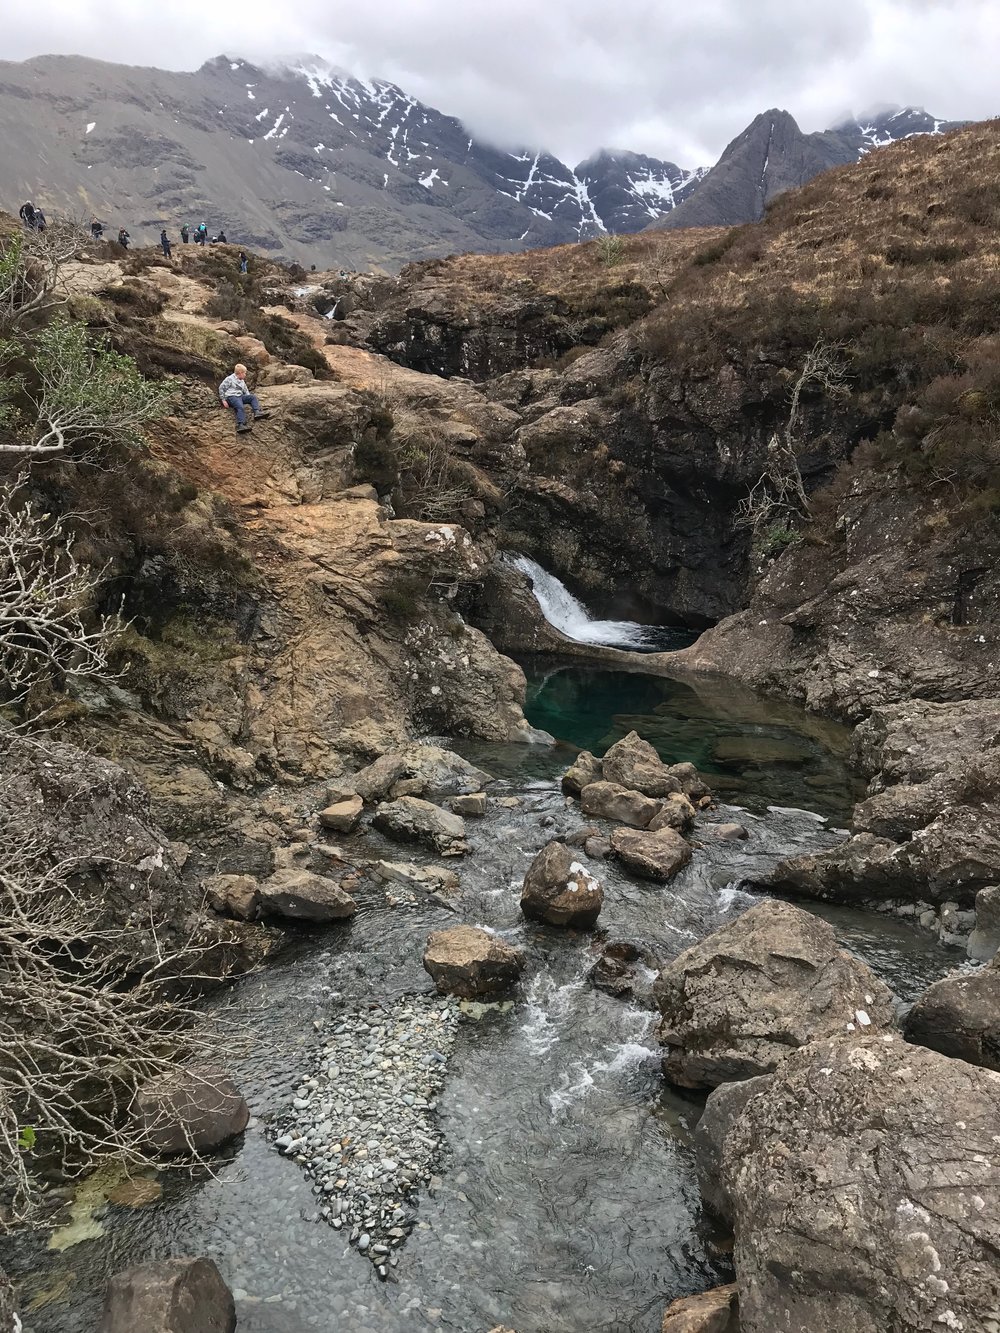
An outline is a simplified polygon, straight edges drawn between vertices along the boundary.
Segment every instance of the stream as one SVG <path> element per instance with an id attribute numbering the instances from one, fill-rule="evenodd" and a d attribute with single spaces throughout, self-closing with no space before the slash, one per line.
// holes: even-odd
<path id="1" fill-rule="evenodd" d="M 45 1250 L 45 1234 L 9 1245 L 5 1263 L 24 1289 L 25 1333 L 91 1333 L 108 1274 L 152 1257 L 191 1254 L 213 1257 L 236 1295 L 240 1333 L 301 1333 L 350 1329 L 352 1333 L 410 1333 L 423 1329 L 485 1333 L 499 1323 L 525 1333 L 657 1333 L 669 1301 L 729 1278 L 699 1215 L 690 1138 L 702 1101 L 667 1089 L 660 1076 L 652 1013 L 593 989 L 586 976 L 599 951 L 594 938 L 526 923 L 519 910 L 520 879 L 544 843 L 586 822 L 560 792 L 559 777 L 579 745 L 602 749 L 634 726 L 670 760 L 693 759 L 724 801 L 708 818 L 744 822 L 752 834 L 747 842 L 711 841 L 667 887 L 632 880 L 610 862 L 594 865 L 607 892 L 598 935 L 638 941 L 665 962 L 752 903 L 739 884 L 786 855 L 832 845 L 858 788 L 845 764 L 846 732 L 732 687 L 694 685 L 552 662 L 529 664 L 529 719 L 567 743 L 554 747 L 465 744 L 461 751 L 496 775 L 486 819 L 467 821 L 472 855 L 451 865 L 462 878 L 455 912 L 425 897 L 391 903 L 385 886 L 365 881 L 351 922 L 299 935 L 280 960 L 220 999 L 253 1037 L 248 1049 L 235 1042 L 230 1065 L 252 1108 L 251 1127 L 214 1178 L 165 1173 L 163 1199 L 139 1209 L 107 1204 L 96 1216 L 103 1233 L 59 1252 Z M 528 965 L 512 1006 L 465 1007 L 436 1111 L 443 1146 L 430 1187 L 420 1193 L 416 1224 L 386 1282 L 319 1214 L 317 1197 L 300 1166 L 276 1152 L 266 1131 L 282 1120 L 315 1052 L 341 1014 L 433 991 L 420 960 L 427 933 L 462 921 L 491 927 L 525 951 Z M 866 958 L 906 1002 L 960 959 L 911 924 L 824 907 L 845 945 Z M 358 856 L 409 860 L 409 853 L 367 829 L 350 840 Z"/>

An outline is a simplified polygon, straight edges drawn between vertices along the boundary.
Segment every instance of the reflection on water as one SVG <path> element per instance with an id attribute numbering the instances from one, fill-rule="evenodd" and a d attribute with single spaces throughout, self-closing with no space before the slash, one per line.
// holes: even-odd
<path id="1" fill-rule="evenodd" d="M 529 682 L 526 712 L 531 724 L 547 731 L 560 740 L 601 755 L 616 741 L 633 729 L 652 744 L 667 763 L 691 761 L 708 777 L 716 794 L 757 811 L 771 805 L 798 806 L 844 822 L 864 788 L 846 765 L 850 733 L 841 726 L 805 714 L 785 704 L 758 696 L 729 681 L 689 676 L 679 680 L 603 668 L 530 659 L 524 663 Z"/>

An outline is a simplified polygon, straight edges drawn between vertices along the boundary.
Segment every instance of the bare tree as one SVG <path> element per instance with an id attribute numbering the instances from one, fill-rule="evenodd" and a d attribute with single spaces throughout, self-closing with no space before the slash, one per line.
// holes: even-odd
<path id="1" fill-rule="evenodd" d="M 128 1166 L 149 1165 L 149 1125 L 134 1113 L 135 1092 L 155 1079 L 176 1076 L 184 1060 L 208 1058 L 209 1038 L 192 1006 L 169 997 L 164 981 L 197 969 L 200 951 L 188 942 L 165 946 L 149 906 L 143 935 L 154 942 L 144 955 L 137 948 L 137 929 L 116 929 L 103 923 L 99 906 L 74 888 L 75 861 L 48 862 L 44 837 L 32 823 L 35 813 L 24 811 L 10 778 L 0 780 L 0 1174 L 9 1189 L 2 1224 L 32 1222 L 39 1198 L 38 1166 L 69 1180 L 109 1158 Z M 136 874 L 136 914 L 142 915 L 141 875 Z M 0 763 L 11 739 L 0 737 Z M 185 1160 L 199 1159 L 192 1146 Z"/>
<path id="2" fill-rule="evenodd" d="M 5 703 L 21 703 L 39 681 L 54 679 L 106 678 L 113 673 L 108 658 L 124 626 L 119 616 L 92 614 L 102 576 L 78 562 L 72 539 L 66 535 L 64 519 L 38 512 L 37 504 L 26 496 L 27 477 L 23 474 L 0 489 L 0 695 Z"/>
<path id="3" fill-rule="evenodd" d="M 841 347 L 819 340 L 808 353 L 792 391 L 788 416 L 783 430 L 772 435 L 767 445 L 765 469 L 737 509 L 737 524 L 751 528 L 756 537 L 773 524 L 794 525 L 810 518 L 811 511 L 799 467 L 796 448 L 802 413 L 801 398 L 807 390 L 818 389 L 832 397 L 842 396 L 846 391 L 846 378 Z"/>
<path id="4" fill-rule="evenodd" d="M 87 240 L 88 234 L 83 224 L 75 219 L 58 219 L 49 224 L 44 231 L 17 232 L 7 239 L 0 254 L 0 336 L 6 336 L 24 329 L 28 324 L 66 301 L 67 295 L 59 292 L 60 279 L 67 263 L 76 255 Z"/>

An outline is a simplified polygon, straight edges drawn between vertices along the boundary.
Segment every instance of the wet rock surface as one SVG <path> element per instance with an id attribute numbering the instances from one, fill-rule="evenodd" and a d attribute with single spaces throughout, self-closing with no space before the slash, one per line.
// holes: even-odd
<path id="1" fill-rule="evenodd" d="M 212 1260 L 175 1258 L 135 1267 L 113 1277 L 109 1284 L 98 1333 L 187 1333 L 235 1333 L 237 1325 L 234 1299 Z"/>
<path id="2" fill-rule="evenodd" d="M 606 781 L 651 797 L 661 797 L 683 790 L 681 783 L 660 758 L 653 746 L 633 731 L 612 746 L 603 757 L 601 764 L 603 776 Z"/>
<path id="3" fill-rule="evenodd" d="M 770 1333 L 778 1309 L 788 1333 L 812 1333 L 821 1328 L 849 1328 L 857 1333 L 883 1333 L 887 1328 L 990 1330 L 1000 1325 L 1000 1283 L 995 1244 L 1000 1218 L 1000 1188 L 994 1143 L 1000 1130 L 1000 1075 L 908 1044 L 893 1034 L 866 1037 L 850 1034 L 813 1043 L 792 1054 L 737 1116 L 724 1142 L 723 1169 L 735 1216 L 735 1261 L 743 1333 Z"/>
<path id="4" fill-rule="evenodd" d="M 920 996 L 907 1015 L 902 1028 L 907 1041 L 992 1070 L 1000 1070 L 1000 970 L 995 961 L 983 967 L 957 973 L 941 979 Z"/>
<path id="5" fill-rule="evenodd" d="M 606 819 L 642 829 L 647 828 L 662 809 L 662 803 L 638 792 L 608 781 L 600 781 L 586 786 L 581 793 L 581 807 L 585 815 Z"/>
<path id="6" fill-rule="evenodd" d="M 833 928 L 790 904 L 767 900 L 681 954 L 662 971 L 653 989 L 662 1018 L 658 1035 L 666 1048 L 662 1065 L 667 1079 L 683 1087 L 706 1088 L 771 1072 L 795 1048 L 817 1038 L 849 1031 L 883 1031 L 895 1022 L 891 993 L 866 965 L 839 948 Z"/>
<path id="7" fill-rule="evenodd" d="M 258 886 L 260 913 L 320 924 L 352 917 L 357 909 L 357 905 L 351 896 L 336 880 L 321 876 L 304 869 L 291 867 L 278 870 Z"/>
<path id="8" fill-rule="evenodd" d="M 243 1096 L 231 1078 L 221 1070 L 205 1068 L 181 1071 L 163 1076 L 142 1086 L 135 1095 L 133 1115 L 145 1138 L 155 1151 L 167 1154 L 211 1152 L 245 1130 L 249 1119 L 249 1109 Z"/>
<path id="9" fill-rule="evenodd" d="M 565 844 L 557 841 L 548 844 L 535 858 L 524 877 L 521 894 L 521 908 L 525 915 L 555 926 L 583 929 L 592 927 L 599 916 L 604 899 L 603 889 L 598 881 Z"/>
<path id="10" fill-rule="evenodd" d="M 390 1007 L 342 1014 L 298 1089 L 291 1110 L 274 1142 L 277 1150 L 299 1162 L 311 1178 L 321 1217 L 370 1260 L 383 1279 L 398 1262 L 398 1250 L 414 1225 L 418 1188 L 430 1181 L 440 1142 L 435 1112 L 460 1014 L 454 1000 L 408 997 Z"/>
<path id="11" fill-rule="evenodd" d="M 672 1304 L 664 1317 L 661 1333 L 740 1333 L 738 1292 L 735 1283 L 699 1295 L 682 1298 Z"/>
<path id="12" fill-rule="evenodd" d="M 631 871 L 640 877 L 662 883 L 668 882 L 691 860 L 692 848 L 677 831 L 668 827 L 655 832 L 626 829 L 615 829 L 611 835 L 610 842 L 613 854 Z"/>

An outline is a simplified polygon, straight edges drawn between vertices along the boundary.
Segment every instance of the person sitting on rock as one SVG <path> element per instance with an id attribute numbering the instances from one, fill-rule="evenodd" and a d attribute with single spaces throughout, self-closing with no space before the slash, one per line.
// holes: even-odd
<path id="1" fill-rule="evenodd" d="M 118 242 L 121 247 L 127 250 L 129 247 L 130 235 L 124 227 L 119 230 L 118 237 Z"/>
<path id="2" fill-rule="evenodd" d="M 162 228 L 160 236 L 160 243 L 164 256 L 169 260 L 171 257 L 171 243 L 169 239 L 165 228 Z"/>
<path id="3" fill-rule="evenodd" d="M 220 231 L 215 239 L 217 243 L 227 244 L 227 238 L 224 231 L 220 230 Z"/>
<path id="4" fill-rule="evenodd" d="M 219 386 L 219 396 L 222 406 L 230 408 L 236 413 L 237 424 L 236 429 L 237 433 L 245 433 L 251 429 L 251 424 L 246 420 L 245 406 L 250 406 L 254 420 L 266 419 L 268 415 L 255 395 L 251 393 L 246 383 L 247 367 L 241 363 L 234 366 L 234 372 L 225 378 Z"/>

